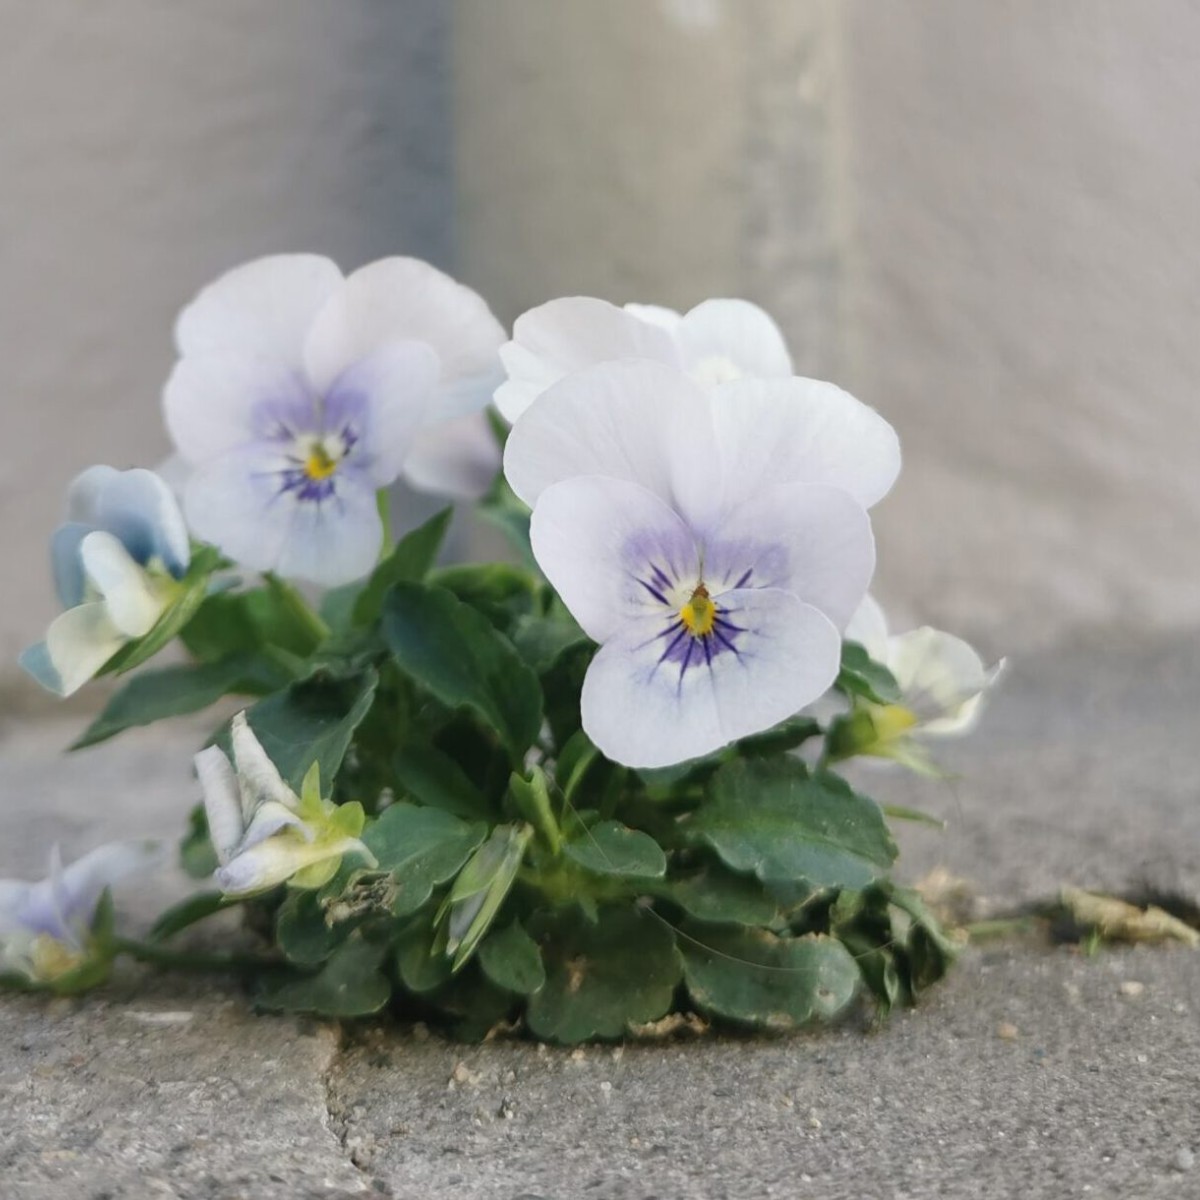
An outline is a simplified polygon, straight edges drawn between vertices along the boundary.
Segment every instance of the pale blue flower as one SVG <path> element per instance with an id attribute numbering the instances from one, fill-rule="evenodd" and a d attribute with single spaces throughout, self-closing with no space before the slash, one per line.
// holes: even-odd
<path id="1" fill-rule="evenodd" d="M 531 542 L 537 561 L 579 624 L 600 646 L 582 685 L 583 729 L 608 757 L 635 768 L 664 766 L 697 757 L 779 723 L 819 696 L 839 673 L 840 635 L 869 586 L 874 564 L 874 543 L 866 508 L 887 493 L 901 465 L 896 434 L 883 418 L 833 385 L 805 379 L 742 380 L 705 387 L 677 369 L 646 360 L 600 364 L 570 374 L 534 401 L 513 427 L 505 452 L 505 473 L 515 493 L 532 507 Z"/>
<path id="2" fill-rule="evenodd" d="M 356 854 L 373 866 L 376 860 L 359 838 L 365 823 L 364 809 L 356 801 L 339 805 L 322 798 L 316 763 L 305 778 L 300 795 L 291 790 L 251 730 L 244 713 L 238 713 L 231 724 L 233 763 L 217 746 L 209 746 L 193 759 L 203 792 L 210 837 L 220 864 L 214 878 L 221 890 L 230 895 L 250 895 L 287 882 L 302 888 L 321 887 L 335 874 L 345 854 Z"/>
<path id="3" fill-rule="evenodd" d="M 187 571 L 190 555 L 188 533 L 179 506 L 167 485 L 151 471 L 140 469 L 121 471 L 103 465 L 90 468 L 76 478 L 68 490 L 66 522 L 55 531 L 51 545 L 52 566 L 59 599 L 66 610 L 49 627 L 45 641 L 25 650 L 20 663 L 41 685 L 64 696 L 72 693 L 97 674 L 125 644 L 148 633 L 180 592 L 178 582 Z"/>
<path id="4" fill-rule="evenodd" d="M 87 962 L 91 951 L 91 926 L 101 894 L 127 875 L 151 869 L 162 861 L 162 845 L 154 842 L 117 842 L 98 847 L 64 869 L 57 845 L 51 851 L 48 878 L 38 882 L 0 880 L 0 975 L 15 974 L 36 983 L 51 983 Z"/>
<path id="5" fill-rule="evenodd" d="M 500 376 L 498 349 L 504 333 L 480 297 L 422 261 L 403 258 L 383 259 L 344 278 L 334 262 L 315 255 L 280 255 L 244 264 L 205 288 L 180 316 L 175 332 L 180 356 L 163 394 L 168 430 L 190 473 L 184 488 L 184 507 L 191 529 L 245 567 L 328 585 L 342 584 L 369 572 L 379 553 L 382 534 L 375 493 L 404 475 L 422 489 L 479 493 L 479 475 L 490 476 L 498 464 L 498 450 L 486 440 L 483 411 Z"/>

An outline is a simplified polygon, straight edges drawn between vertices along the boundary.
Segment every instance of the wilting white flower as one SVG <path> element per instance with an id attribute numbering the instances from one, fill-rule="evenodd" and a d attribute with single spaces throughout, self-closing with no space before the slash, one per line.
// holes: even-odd
<path id="1" fill-rule="evenodd" d="M 405 474 L 416 487 L 452 494 L 479 494 L 487 465 L 485 408 L 501 373 L 497 352 L 504 333 L 480 296 L 425 263 L 410 258 L 386 258 L 344 277 L 333 261 L 302 253 L 264 258 L 234 269 L 203 290 L 179 317 L 175 334 L 180 356 L 163 393 L 167 427 L 190 471 L 183 504 L 191 529 L 245 566 L 333 586 L 366 574 L 378 557 L 382 534 L 375 492 Z M 492 474 L 498 464 L 498 450 L 489 448 Z"/>
<path id="2" fill-rule="evenodd" d="M 821 694 L 839 672 L 840 631 L 861 601 L 874 568 L 874 544 L 866 508 L 888 491 L 900 467 L 895 431 L 877 414 L 834 386 L 801 379 L 741 381 L 703 388 L 677 369 L 644 361 L 609 363 L 575 372 L 535 401 L 513 428 L 505 451 L 505 473 L 516 494 L 533 508 L 531 538 L 538 562 L 586 633 L 601 645 L 584 681 L 582 700 L 583 728 L 606 755 L 629 766 L 658 767 L 696 757 L 778 723 Z"/>
<path id="3" fill-rule="evenodd" d="M 66 522 L 55 531 L 51 545 L 52 567 L 59 599 L 66 610 L 49 627 L 45 641 L 25 650 L 19 662 L 43 686 L 62 695 L 70 695 L 98 673 L 124 644 L 149 632 L 180 592 L 178 582 L 187 571 L 190 555 L 188 534 L 177 503 L 168 486 L 154 473 L 143 469 L 120 471 L 108 466 L 93 466 L 78 476 L 68 490 Z"/>
<path id="4" fill-rule="evenodd" d="M 127 875 L 152 868 L 162 860 L 162 846 L 154 842 L 122 842 L 100 846 L 64 869 L 57 845 L 51 851 L 48 878 L 35 883 L 0 879 L 0 975 L 15 974 L 32 982 L 51 984 L 89 961 L 92 952 L 91 927 L 101 893 Z"/>
<path id="5" fill-rule="evenodd" d="M 315 762 L 306 777 L 299 796 L 288 787 L 248 725 L 244 713 L 239 713 L 232 721 L 233 764 L 217 746 L 209 746 L 193 759 L 203 791 L 210 836 L 220 865 L 214 878 L 224 892 L 233 895 L 250 895 L 288 881 L 294 887 L 313 888 L 322 886 L 335 874 L 345 854 L 357 853 L 373 866 L 376 859 L 358 838 L 365 824 L 364 809 L 356 802 L 338 805 L 321 797 L 319 775 Z"/>
<path id="6" fill-rule="evenodd" d="M 651 359 L 679 368 L 701 384 L 710 385 L 745 378 L 788 378 L 794 369 L 782 334 L 770 316 L 755 304 L 739 299 L 709 299 L 684 314 L 658 306 L 627 304 L 623 309 L 597 298 L 567 297 L 551 301 L 524 313 L 514 324 L 513 338 L 499 350 L 509 378 L 495 392 L 495 404 L 507 421 L 515 422 L 536 398 L 565 375 L 586 366 L 623 359 Z"/>
<path id="7" fill-rule="evenodd" d="M 879 604 L 868 594 L 846 628 L 845 638 L 861 643 L 873 659 L 887 667 L 897 682 L 901 698 L 899 704 L 879 705 L 859 700 L 850 727 L 842 734 L 850 753 L 892 758 L 918 770 L 933 769 L 927 754 L 913 739 L 968 734 L 977 724 L 985 694 L 995 684 L 1005 665 L 1003 660 L 989 669 L 971 646 L 954 635 L 926 626 L 899 634 L 889 634 L 886 618 Z"/>

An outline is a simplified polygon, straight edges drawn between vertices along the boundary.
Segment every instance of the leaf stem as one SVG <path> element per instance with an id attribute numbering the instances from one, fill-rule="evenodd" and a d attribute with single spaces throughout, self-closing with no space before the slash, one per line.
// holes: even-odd
<path id="1" fill-rule="evenodd" d="M 286 604 L 289 611 L 306 629 L 313 637 L 317 645 L 324 643 L 331 635 L 330 627 L 309 604 L 304 597 L 294 585 L 271 572 L 266 572 L 263 577 L 274 591 Z"/>
<path id="2" fill-rule="evenodd" d="M 379 561 L 383 561 L 391 552 L 393 548 L 393 540 L 391 524 L 391 512 L 389 491 L 385 488 L 379 488 L 376 493 L 376 503 L 382 527 L 382 536 Z"/>
<path id="3" fill-rule="evenodd" d="M 115 938 L 111 945 L 116 954 L 126 954 L 140 962 L 168 969 L 189 971 L 248 973 L 278 964 L 278 960 L 257 955 L 243 954 L 211 954 L 171 950 L 161 946 L 126 938 Z"/>

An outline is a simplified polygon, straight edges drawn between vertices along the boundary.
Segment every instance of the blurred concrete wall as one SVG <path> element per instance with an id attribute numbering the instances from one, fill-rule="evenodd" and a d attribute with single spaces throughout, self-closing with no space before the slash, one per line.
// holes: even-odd
<path id="1" fill-rule="evenodd" d="M 293 247 L 323 250 L 350 266 L 392 250 L 424 254 L 483 290 L 504 320 L 551 295 L 575 292 L 688 305 L 711 294 L 743 294 L 770 306 L 786 329 L 800 370 L 844 383 L 895 422 L 906 446 L 906 475 L 878 512 L 881 594 L 908 616 L 961 629 L 995 652 L 1028 652 L 1084 625 L 1194 627 L 1200 619 L 1200 476 L 1191 463 L 1200 447 L 1197 251 L 1200 247 L 1200 6 L 1176 0 L 889 0 L 452 0 L 278 0 L 273 4 L 150 5 L 131 0 L 39 6 L 1 0 L 0 97 L 0 345 L 6 370 L 0 462 L 0 513 L 7 571 L 0 579 L 0 677 L 51 612 L 43 548 L 69 475 L 90 461 L 154 462 L 164 448 L 155 402 L 170 362 L 169 324 L 181 302 L 222 268 L 249 256 Z"/>
<path id="2" fill-rule="evenodd" d="M 59 516 L 64 485 L 90 462 L 154 466 L 168 449 L 158 414 L 158 396 L 173 358 L 170 330 L 176 312 L 201 285 L 243 259 L 285 250 L 312 249 L 352 267 L 400 248 L 452 267 L 450 14 L 441 0 L 285 0 L 260 4 L 213 0 L 187 5 L 114 0 L 32 4 L 25 0 L 0 0 L 0 359 L 3 363 L 0 451 L 0 521 L 5 569 L 0 578 L 0 680 L 12 678 L 15 656 L 54 612 L 44 544 Z"/>

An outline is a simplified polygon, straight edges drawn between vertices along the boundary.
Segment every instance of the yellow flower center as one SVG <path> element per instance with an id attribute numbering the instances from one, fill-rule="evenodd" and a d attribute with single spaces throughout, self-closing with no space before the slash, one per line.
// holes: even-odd
<path id="1" fill-rule="evenodd" d="M 705 585 L 701 582 L 694 591 L 691 597 L 681 608 L 679 615 L 689 632 L 696 636 L 703 637 L 709 635 L 712 631 L 718 610 L 717 606 L 712 600 Z"/>
<path id="2" fill-rule="evenodd" d="M 52 982 L 79 966 L 84 959 L 80 953 L 62 942 L 46 934 L 41 934 L 33 941 L 31 958 L 34 978 L 40 982 Z"/>
<path id="3" fill-rule="evenodd" d="M 335 473 L 338 465 L 338 460 L 331 456 L 322 443 L 316 442 L 310 448 L 304 467 L 305 472 L 310 479 L 316 481 L 323 481 Z"/>

